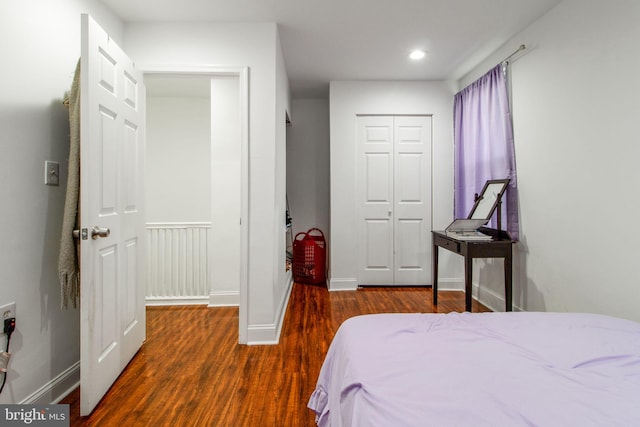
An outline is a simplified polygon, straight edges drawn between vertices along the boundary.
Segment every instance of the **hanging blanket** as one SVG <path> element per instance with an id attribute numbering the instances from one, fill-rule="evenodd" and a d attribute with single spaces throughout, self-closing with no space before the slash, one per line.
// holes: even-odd
<path id="1" fill-rule="evenodd" d="M 67 308 L 70 300 L 74 308 L 78 306 L 80 271 L 76 243 L 73 237 L 73 231 L 76 227 L 78 210 L 80 179 L 80 61 L 79 59 L 76 69 L 70 93 L 68 97 L 70 128 L 70 147 L 66 197 L 65 201 L 58 267 L 59 278 L 61 287 L 61 308 Z"/>

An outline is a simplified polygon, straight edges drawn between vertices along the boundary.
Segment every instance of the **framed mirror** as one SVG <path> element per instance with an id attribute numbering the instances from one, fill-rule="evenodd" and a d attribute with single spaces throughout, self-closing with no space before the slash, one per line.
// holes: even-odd
<path id="1" fill-rule="evenodd" d="M 498 180 L 488 180 L 485 184 L 481 192 L 475 201 L 474 205 L 467 219 L 484 220 L 489 221 L 504 193 L 510 180 L 508 179 L 500 179 Z"/>

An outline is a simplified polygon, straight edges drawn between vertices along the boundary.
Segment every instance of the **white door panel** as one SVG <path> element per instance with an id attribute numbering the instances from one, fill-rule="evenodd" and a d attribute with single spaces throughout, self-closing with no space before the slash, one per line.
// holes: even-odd
<path id="1" fill-rule="evenodd" d="M 394 244 L 396 252 L 395 265 L 395 285 L 426 285 L 431 283 L 430 230 L 431 226 L 431 116 L 401 116 L 394 119 L 394 156 L 396 171 L 394 185 L 395 204 L 394 209 L 396 230 Z"/>
<path id="2" fill-rule="evenodd" d="M 430 259 L 431 199 L 431 116 L 358 116 L 357 121 L 357 151 L 356 169 L 358 233 L 360 242 L 358 283 L 364 285 L 428 285 L 431 281 Z"/>
<path id="3" fill-rule="evenodd" d="M 388 245 L 392 224 L 390 220 L 369 220 L 365 220 L 366 227 L 364 247 L 366 248 L 365 264 L 364 267 L 366 271 L 376 270 L 379 271 L 387 271 L 392 272 L 393 264 L 393 248 Z"/>
<path id="4" fill-rule="evenodd" d="M 390 204 L 392 201 L 392 160 L 392 156 L 388 153 L 369 153 L 364 153 L 365 159 L 365 172 L 366 176 L 365 181 L 366 184 L 365 203 L 372 204 Z"/>
<path id="5" fill-rule="evenodd" d="M 425 181 L 423 164 L 424 162 L 423 153 L 410 153 L 402 152 L 395 156 L 396 172 L 396 203 L 400 204 L 409 203 L 424 203 L 425 191 Z"/>
<path id="6" fill-rule="evenodd" d="M 430 247 L 423 235 L 431 232 L 423 227 L 425 221 L 419 220 L 400 220 L 396 222 L 396 246 L 395 269 L 396 267 L 395 282 L 396 285 L 424 285 L 425 268 L 430 264 L 425 265 L 426 248 Z"/>
<path id="7" fill-rule="evenodd" d="M 81 416 L 89 414 L 140 347 L 145 337 L 144 279 L 143 250 L 144 221 L 141 206 L 144 165 L 144 87 L 141 73 L 135 70 L 130 59 L 88 15 L 82 15 L 81 104 L 81 172 L 80 217 L 81 228 L 89 234 L 81 240 Z M 109 233 L 95 239 L 90 238 L 93 226 Z"/>
<path id="8" fill-rule="evenodd" d="M 359 222 L 358 227 L 358 234 L 362 243 L 359 247 L 359 258 L 360 272 L 359 283 L 372 285 L 388 283 L 393 280 L 393 219 L 390 214 L 393 208 L 393 119 L 385 117 L 358 117 L 358 151 L 356 168 L 359 172 L 357 176 L 358 196 L 357 206 Z"/>
<path id="9" fill-rule="evenodd" d="M 409 269 L 418 269 L 422 267 L 423 263 L 421 258 L 425 255 L 422 250 L 422 235 L 424 231 L 422 227 L 423 221 L 419 219 L 417 220 L 400 220 L 396 222 L 396 232 L 397 238 L 396 255 L 396 265 L 398 270 Z"/>

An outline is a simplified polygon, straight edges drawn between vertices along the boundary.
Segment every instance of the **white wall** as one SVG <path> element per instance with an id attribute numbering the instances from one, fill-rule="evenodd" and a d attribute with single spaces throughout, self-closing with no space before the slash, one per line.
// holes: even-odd
<path id="1" fill-rule="evenodd" d="M 295 119 L 289 129 L 287 145 L 287 192 L 290 210 L 293 221 L 293 235 L 304 232 L 313 227 L 321 228 L 328 242 L 329 240 L 329 139 L 329 99 L 293 99 L 292 108 Z"/>
<path id="2" fill-rule="evenodd" d="M 287 75 L 279 37 L 276 32 L 275 61 L 276 84 L 275 97 L 276 104 L 275 119 L 275 164 L 274 199 L 271 201 L 275 215 L 272 229 L 273 235 L 273 263 L 274 267 L 273 274 L 273 310 L 275 314 L 275 321 L 276 337 L 265 337 L 264 341 L 273 342 L 278 340 L 292 284 L 292 273 L 286 271 L 286 235 L 285 231 L 286 213 L 286 128 L 287 115 L 291 116 L 291 103 L 288 79 Z"/>
<path id="3" fill-rule="evenodd" d="M 240 276 L 240 225 L 238 220 L 241 216 L 241 160 L 239 80 L 237 76 L 219 77 L 211 79 L 211 124 L 212 204 L 212 241 L 211 276 L 211 305 L 239 304 Z"/>
<path id="4" fill-rule="evenodd" d="M 433 114 L 432 192 L 433 202 L 433 228 L 442 229 L 451 222 L 453 214 L 453 143 L 452 126 L 453 90 L 446 82 L 367 82 L 335 81 L 330 83 L 330 160 L 331 166 L 330 189 L 331 193 L 330 290 L 351 289 L 356 287 L 358 242 L 355 212 L 355 156 L 356 114 L 416 115 L 421 114 Z M 443 253 L 440 266 L 440 276 L 444 288 L 450 287 L 447 283 L 460 263 Z"/>
<path id="5" fill-rule="evenodd" d="M 526 53 L 512 64 L 512 74 L 514 130 L 519 191 L 522 241 L 517 245 L 514 304 L 527 311 L 572 311 L 602 313 L 640 320 L 637 304 L 640 293 L 636 268 L 640 254 L 637 246 L 640 230 L 632 224 L 640 208 L 637 185 L 640 181 L 638 127 L 640 103 L 635 84 L 640 74 L 640 58 L 637 54 L 640 37 L 640 3 L 634 0 L 607 2 L 592 0 L 565 0 L 516 37 L 459 83 L 461 88 L 472 81 L 523 43 L 528 46 Z M 487 278 L 496 273 L 487 265 L 484 273 Z"/>
<path id="6" fill-rule="evenodd" d="M 211 222 L 211 107 L 209 97 L 147 97 L 146 177 L 146 222 Z"/>
<path id="7" fill-rule="evenodd" d="M 4 160 L 0 173 L 0 197 L 2 209 L 0 224 L 0 305 L 14 301 L 17 306 L 17 327 L 11 340 L 11 354 L 7 383 L 0 397 L 0 403 L 49 403 L 56 399 L 79 379 L 79 313 L 78 309 L 61 310 L 57 266 L 66 181 L 69 139 L 68 110 L 61 105 L 64 93 L 69 90 L 75 67 L 80 55 L 80 13 L 89 13 L 107 30 L 119 44 L 122 39 L 122 23 L 97 2 L 82 0 L 55 2 L 43 0 L 4 3 L 0 17 L 0 34 L 3 63 L 0 104 L 0 159 Z M 60 161 L 61 179 L 59 187 L 44 186 L 43 182 L 44 160 Z M 4 349 L 5 339 L 0 336 L 0 344 Z"/>
<path id="8" fill-rule="evenodd" d="M 284 244 L 282 229 L 284 225 L 284 169 L 276 167 L 280 160 L 276 159 L 279 143 L 284 147 L 284 114 L 280 109 L 288 104 L 288 89 L 279 79 L 284 72 L 281 62 L 277 34 L 277 26 L 273 23 L 130 23 L 125 28 L 125 49 L 141 69 L 150 66 L 204 66 L 249 67 L 250 92 L 249 115 L 249 260 L 247 305 L 249 330 L 248 341 L 267 341 L 276 339 L 279 322 L 279 308 L 286 302 L 284 296 L 284 259 L 280 265 L 278 235 Z"/>

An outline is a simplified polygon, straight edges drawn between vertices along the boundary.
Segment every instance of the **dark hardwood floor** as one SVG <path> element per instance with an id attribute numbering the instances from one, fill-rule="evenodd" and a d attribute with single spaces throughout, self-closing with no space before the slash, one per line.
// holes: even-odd
<path id="1" fill-rule="evenodd" d="M 238 344 L 238 308 L 207 308 L 203 306 L 147 307 L 147 339 L 143 346 L 89 417 L 79 417 L 79 390 L 75 390 L 61 402 L 70 404 L 70 426 L 231 426 L 290 427 L 315 425 L 313 413 L 305 407 L 314 388 L 319 371 L 331 340 L 340 324 L 348 318 L 362 314 L 390 312 L 441 312 L 464 311 L 464 293 L 439 291 L 439 306 L 433 307 L 431 288 L 368 288 L 355 291 L 331 292 L 320 286 L 294 284 L 279 344 L 270 346 L 246 346 Z M 474 300 L 473 311 L 490 311 Z"/>

